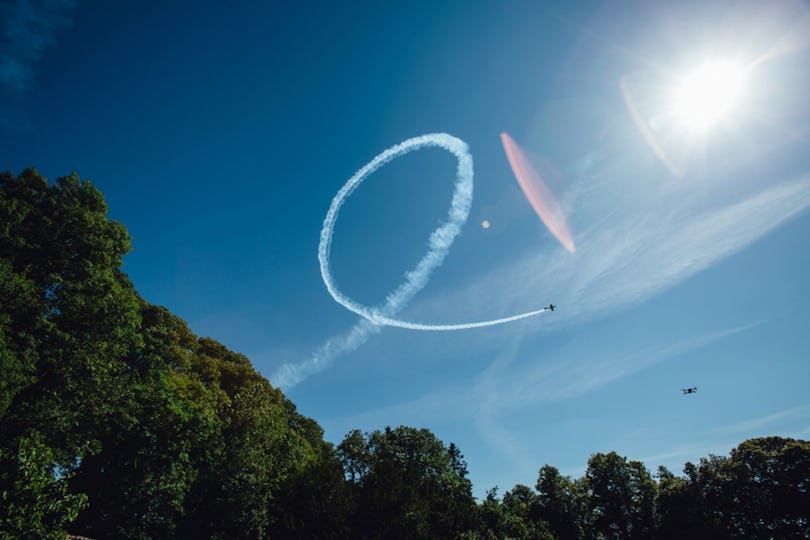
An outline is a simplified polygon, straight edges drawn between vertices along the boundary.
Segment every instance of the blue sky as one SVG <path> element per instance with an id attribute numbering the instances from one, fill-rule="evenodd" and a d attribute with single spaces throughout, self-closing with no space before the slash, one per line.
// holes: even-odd
<path id="1" fill-rule="evenodd" d="M 370 430 L 401 424 L 428 428 L 465 453 L 478 497 L 492 486 L 534 485 L 538 468 L 547 463 L 578 476 L 592 453 L 609 450 L 679 471 L 684 461 L 726 451 L 746 438 L 762 435 L 810 437 L 809 235 L 810 175 L 808 8 L 798 3 L 663 2 L 611 3 L 491 2 L 332 3 L 204 2 L 189 3 L 0 1 L 0 167 L 17 173 L 31 165 L 52 179 L 75 170 L 104 191 L 112 217 L 125 223 L 134 241 L 124 267 L 143 297 L 184 317 L 196 333 L 213 337 L 247 356 L 274 384 L 284 364 L 296 369 L 321 354 L 317 368 L 285 391 L 303 413 L 316 419 L 335 443 L 351 428 Z M 510 324 L 466 331 L 428 332 L 384 327 L 345 347 L 345 337 L 361 319 L 332 300 L 321 278 L 317 256 L 322 223 L 335 194 L 352 175 L 384 149 L 416 135 L 445 132 L 466 141 L 474 161 L 474 195 L 468 219 L 443 262 L 398 317 L 423 323 L 448 324 L 504 317 L 555 303 L 558 310 Z M 335 226 L 330 260 L 334 279 L 345 295 L 368 306 L 380 305 L 427 250 L 428 235 L 446 218 L 455 183 L 456 158 L 440 148 L 426 148 L 398 158 L 371 175 L 345 202 Z M 678 125 L 670 100 L 680 81 L 707 60 L 730 60 L 748 69 L 738 105 L 704 132 Z M 525 150 L 564 208 L 578 248 L 571 254 L 549 233 L 519 189 L 499 140 L 507 131 Z M 698 394 L 683 397 L 679 389 L 697 385 Z"/>

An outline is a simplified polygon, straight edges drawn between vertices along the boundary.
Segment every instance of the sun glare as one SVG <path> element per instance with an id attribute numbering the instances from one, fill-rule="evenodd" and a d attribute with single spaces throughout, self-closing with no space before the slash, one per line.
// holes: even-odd
<path id="1" fill-rule="evenodd" d="M 700 131 L 707 130 L 719 120 L 727 116 L 733 109 L 737 103 L 741 94 L 744 81 L 744 73 L 741 67 L 727 62 L 710 62 L 705 64 L 684 79 L 676 90 L 674 104 L 674 110 L 675 116 L 680 123 L 689 130 Z"/>

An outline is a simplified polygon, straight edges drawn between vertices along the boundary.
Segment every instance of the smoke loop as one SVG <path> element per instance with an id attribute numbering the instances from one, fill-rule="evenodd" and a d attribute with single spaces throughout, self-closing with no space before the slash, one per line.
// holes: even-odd
<path id="1" fill-rule="evenodd" d="M 498 319 L 455 324 L 427 324 L 411 322 L 395 318 L 396 314 L 426 285 L 433 271 L 442 264 L 454 241 L 468 217 L 472 202 L 473 190 L 473 161 L 466 142 L 445 133 L 434 133 L 408 139 L 383 151 L 355 173 L 336 194 L 325 217 L 319 243 L 318 256 L 322 278 L 327 289 L 335 301 L 375 325 L 384 325 L 416 330 L 443 331 L 468 329 L 498 325 L 534 316 L 544 312 L 545 308 Z M 342 205 L 366 178 L 391 161 L 406 154 L 430 146 L 440 147 L 454 155 L 458 161 L 455 188 L 446 220 L 430 235 L 428 251 L 411 271 L 405 272 L 405 281 L 388 295 L 383 306 L 379 308 L 371 308 L 355 301 L 345 295 L 339 290 L 331 273 L 329 261 L 334 227 Z"/>

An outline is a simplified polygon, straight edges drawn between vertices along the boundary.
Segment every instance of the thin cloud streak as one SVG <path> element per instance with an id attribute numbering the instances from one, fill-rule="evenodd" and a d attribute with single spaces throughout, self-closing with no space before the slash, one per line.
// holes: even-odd
<path id="1" fill-rule="evenodd" d="M 471 338 L 459 343 L 455 354 L 463 354 L 463 350 L 480 348 L 482 338 L 504 343 L 525 332 L 548 331 L 597 317 L 644 301 L 676 285 L 758 240 L 810 206 L 810 174 L 779 183 L 729 203 L 731 188 L 728 177 L 708 182 L 703 178 L 687 179 L 676 185 L 654 186 L 635 200 L 627 196 L 635 191 L 619 184 L 632 168 L 631 159 L 594 178 L 584 180 L 573 186 L 571 191 L 579 191 L 574 215 L 590 224 L 577 238 L 579 249 L 574 254 L 547 248 L 507 265 L 455 290 L 411 303 L 409 319 L 452 320 L 473 313 L 511 313 L 524 311 L 533 299 L 550 298 L 560 307 L 553 318 L 544 317 L 542 325 L 531 325 L 527 322 L 507 326 L 496 335 L 472 334 Z M 285 365 L 275 374 L 276 382 L 287 388 L 324 369 L 338 356 L 355 350 L 380 329 L 358 323 L 348 333 L 332 338 L 307 361 L 297 365 Z M 388 299 L 387 305 L 401 310 L 416 292 L 403 296 L 400 291 Z M 377 310 L 375 317 L 390 317 L 389 313 Z M 413 290 L 419 290 L 427 281 L 419 281 Z M 328 244 L 325 252 L 318 255 L 328 258 Z"/>
<path id="2" fill-rule="evenodd" d="M 475 378 L 474 382 L 455 385 L 429 393 L 411 401 L 362 413 L 343 420 L 346 425 L 376 425 L 382 423 L 413 423 L 415 419 L 428 416 L 436 423 L 449 422 L 486 417 L 493 418 L 497 415 L 519 411 L 540 403 L 563 402 L 594 391 L 618 380 L 664 361 L 705 348 L 756 326 L 745 325 L 634 352 L 618 351 L 600 358 L 583 362 L 581 353 L 575 347 L 560 351 L 554 361 L 537 361 L 520 352 L 516 346 L 498 355 L 491 365 Z"/>
<path id="3" fill-rule="evenodd" d="M 554 363 L 513 373 L 502 381 L 501 387 L 509 390 L 504 392 L 500 404 L 503 409 L 520 407 L 538 401 L 538 388 L 541 393 L 543 401 L 561 401 L 573 398 L 590 392 L 663 361 L 705 348 L 730 337 L 748 330 L 756 325 L 746 325 L 684 340 L 664 346 L 651 347 L 638 351 L 609 355 L 585 362 L 575 362 L 571 359 L 580 355 L 575 352 Z"/>
<path id="4" fill-rule="evenodd" d="M 750 438 L 764 435 L 766 427 L 768 436 L 773 435 L 788 437 L 799 438 L 806 436 L 809 431 L 805 428 L 810 410 L 810 405 L 790 408 L 767 415 L 731 424 L 708 430 L 701 435 L 701 443 L 697 444 L 681 446 L 673 450 L 644 457 L 639 460 L 651 468 L 663 465 L 671 469 L 680 469 L 686 461 L 695 461 L 710 454 L 719 455 L 726 455 L 739 444 L 741 438 Z M 711 440 L 716 437 L 718 442 L 706 443 L 707 439 Z M 774 425 L 781 425 L 782 429 L 774 429 Z"/>
<path id="5" fill-rule="evenodd" d="M 630 208 L 624 216 L 614 214 L 610 220 L 588 230 L 579 237 L 577 253 L 569 254 L 557 249 L 546 249 L 495 271 L 464 287 L 414 303 L 410 309 L 413 317 L 432 312 L 434 317 L 451 317 L 454 311 L 475 312 L 483 302 L 495 313 L 520 309 L 528 298 L 552 298 L 559 307 L 552 318 L 543 318 L 543 325 L 512 327 L 515 331 L 546 331 L 576 323 L 642 302 L 678 284 L 758 240 L 810 206 L 810 175 L 805 175 L 793 181 L 784 182 L 726 206 L 697 213 L 690 211 L 690 201 L 686 200 L 663 208 L 656 215 Z M 514 334 L 506 331 L 499 337 L 505 341 L 513 338 Z M 597 191 L 591 196 L 597 198 L 605 193 Z M 669 197 L 676 198 L 684 195 L 676 192 Z M 503 284 L 520 284 L 506 288 Z"/>
<path id="6" fill-rule="evenodd" d="M 0 87 L 14 94 L 20 94 L 28 90 L 33 79 L 34 65 L 42 56 L 45 50 L 54 43 L 56 31 L 69 25 L 69 13 L 75 6 L 75 2 L 71 0 L 36 1 L 32 0 L 12 0 L 0 2 L 0 11 L 4 12 L 0 26 Z"/>
<path id="7" fill-rule="evenodd" d="M 806 405 L 787 409 L 778 412 L 744 421 L 731 424 L 717 428 L 711 431 L 712 434 L 721 435 L 743 434 L 760 431 L 777 423 L 784 423 L 790 419 L 801 419 L 805 425 L 810 416 L 810 405 Z"/>

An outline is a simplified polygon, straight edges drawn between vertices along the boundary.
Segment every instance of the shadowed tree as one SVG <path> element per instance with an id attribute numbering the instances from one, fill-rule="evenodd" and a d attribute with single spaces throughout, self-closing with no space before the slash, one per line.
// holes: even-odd
<path id="1" fill-rule="evenodd" d="M 172 538 L 187 509 L 187 499 L 201 467 L 212 460 L 222 450 L 221 425 L 216 416 L 215 399 L 201 381 L 188 374 L 198 342 L 184 322 L 163 308 L 142 302 L 142 331 L 143 345 L 127 357 L 128 369 L 124 376 L 130 390 L 121 413 L 108 419 L 99 451 L 83 459 L 71 484 L 74 491 L 89 494 L 91 508 L 81 514 L 72 530 L 89 536 L 101 538 Z"/>
<path id="2" fill-rule="evenodd" d="M 388 428 L 363 435 L 357 430 L 350 432 L 338 447 L 338 454 L 354 494 L 354 517 L 352 521 L 352 536 L 358 538 L 448 538 L 457 536 L 473 527 L 475 507 L 471 492 L 471 483 L 466 477 L 466 466 L 454 445 L 449 449 L 428 430 L 401 426 L 395 429 Z"/>
<path id="3" fill-rule="evenodd" d="M 293 519 L 285 513 L 284 488 L 307 469 L 318 470 L 318 466 L 328 467 L 329 456 L 321 428 L 312 420 L 298 414 L 294 405 L 252 368 L 247 358 L 231 351 L 211 339 L 201 338 L 191 358 L 188 377 L 199 382 L 211 395 L 220 430 L 207 459 L 202 464 L 189 494 L 188 511 L 177 536 L 187 537 L 227 538 L 237 536 L 256 538 L 272 537 L 274 531 L 285 531 L 284 519 Z"/>
<path id="4" fill-rule="evenodd" d="M 318 490 L 310 489 L 305 500 L 301 494 L 305 471 L 340 478 L 337 462 L 317 423 L 296 413 L 295 406 L 253 369 L 248 360 L 209 338 L 198 339 L 179 318 L 140 299 L 120 269 L 122 256 L 130 249 L 125 227 L 108 219 L 102 194 L 75 174 L 50 184 L 33 169 L 19 175 L 0 174 L 0 399 L 0 537 L 64 537 L 64 527 L 78 516 L 70 530 L 104 538 L 241 537 L 260 538 L 285 529 L 278 524 L 302 522 L 290 505 L 283 502 L 284 490 L 295 487 L 310 512 L 322 506 Z"/>
<path id="5" fill-rule="evenodd" d="M 349 521 L 352 510 L 350 488 L 344 477 L 344 472 L 338 460 L 334 449 L 330 444 L 324 443 L 320 457 L 290 477 L 281 485 L 280 494 L 275 500 L 273 509 L 274 523 L 270 531 L 270 537 L 290 540 L 302 538 L 333 539 L 340 539 L 353 537 L 349 528 Z"/>
<path id="6" fill-rule="evenodd" d="M 582 537 L 583 531 L 580 525 L 584 515 L 584 509 L 582 505 L 582 499 L 577 490 L 576 485 L 569 477 L 560 475 L 559 470 L 552 466 L 546 465 L 540 469 L 535 488 L 538 494 L 537 498 L 538 514 L 540 518 L 547 522 L 556 537 L 560 540 L 573 540 Z"/>
<path id="7" fill-rule="evenodd" d="M 106 218 L 107 207 L 100 192 L 74 174 L 50 184 L 32 168 L 15 177 L 8 173 L 0 174 L 0 367 L 3 371 L 0 382 L 0 490 L 6 500 L 23 500 L 19 483 L 7 483 L 14 479 L 49 474 L 54 482 L 35 482 L 24 488 L 29 491 L 43 485 L 42 497 L 51 499 L 53 510 L 61 508 L 64 516 L 75 515 L 77 497 L 60 495 L 61 489 L 50 489 L 68 479 L 83 457 L 97 451 L 107 418 L 118 413 L 127 390 L 120 377 L 127 370 L 123 358 L 139 344 L 139 313 L 137 296 L 120 268 L 123 255 L 131 248 L 124 226 Z M 12 507 L 0 504 L 0 524 L 11 536 L 30 537 L 35 533 L 15 529 L 1 515 Z M 37 517 L 24 526 L 36 531 Z M 52 518 L 51 523 L 64 522 L 61 518 Z"/>
<path id="8" fill-rule="evenodd" d="M 474 533 L 466 535 L 466 539 L 494 540 L 517 539 L 551 540 L 555 538 L 549 529 L 547 524 L 538 517 L 537 495 L 527 486 L 518 484 L 512 490 L 505 493 L 502 500 L 498 500 L 496 487 L 488 491 L 485 499 L 479 507 L 478 529 Z"/>
<path id="9" fill-rule="evenodd" d="M 590 521 L 593 528 L 593 533 L 597 538 L 614 539 L 647 539 L 652 536 L 654 529 L 654 508 L 656 485 L 642 463 L 637 461 L 630 461 L 614 452 L 606 454 L 598 453 L 590 457 L 584 480 L 589 496 Z"/>
<path id="10" fill-rule="evenodd" d="M 693 538 L 700 538 L 702 528 L 698 516 L 695 512 L 696 502 L 696 487 L 685 478 L 677 477 L 663 466 L 658 468 L 658 488 L 656 496 L 656 538 L 663 540 L 669 540 Z"/>
<path id="11" fill-rule="evenodd" d="M 505 493 L 502 500 L 503 514 L 507 522 L 503 532 L 507 537 L 538 540 L 550 540 L 554 537 L 545 521 L 540 516 L 539 497 L 532 489 L 519 483 L 511 490 Z"/>
<path id="12" fill-rule="evenodd" d="M 673 531 L 685 530 L 697 538 L 738 539 L 805 539 L 810 531 L 810 458 L 810 442 L 776 437 L 747 440 L 731 451 L 730 457 L 712 456 L 701 458 L 699 465 L 688 463 L 683 467 L 687 478 L 662 480 L 664 496 L 659 498 L 660 538 L 683 538 Z"/>

